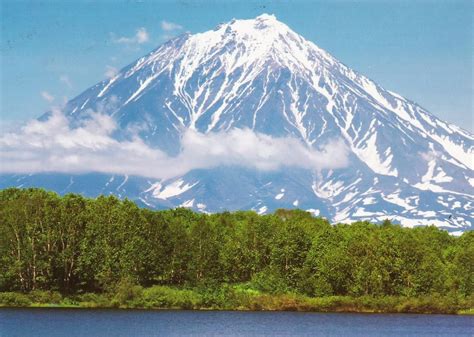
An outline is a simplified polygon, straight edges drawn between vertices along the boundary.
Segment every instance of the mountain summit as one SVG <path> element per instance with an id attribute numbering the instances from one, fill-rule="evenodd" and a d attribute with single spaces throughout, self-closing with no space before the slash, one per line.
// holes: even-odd
<path id="1" fill-rule="evenodd" d="M 324 144 L 337 140 L 345 144 L 348 164 L 343 167 L 323 167 L 313 170 L 304 165 L 268 170 L 261 170 L 232 163 L 203 169 L 193 169 L 182 175 L 168 179 L 155 179 L 136 176 L 99 173 L 70 174 L 46 173 L 27 175 L 2 175 L 1 186 L 42 186 L 62 192 L 79 192 L 91 196 L 111 193 L 132 199 L 154 208 L 183 206 L 206 212 L 243 209 L 252 209 L 260 213 L 270 212 L 278 208 L 300 208 L 336 222 L 367 220 L 379 222 L 388 219 L 406 226 L 435 225 L 454 233 L 471 229 L 474 213 L 473 135 L 458 127 L 440 120 L 417 104 L 380 86 L 371 80 L 347 67 L 325 51 L 296 33 L 272 15 L 264 14 L 250 20 L 232 20 L 204 33 L 182 35 L 167 42 L 140 59 L 122 69 L 114 76 L 95 85 L 67 103 L 64 112 L 71 124 L 76 125 L 89 116 L 91 111 L 99 111 L 113 117 L 118 125 L 112 136 L 117 140 L 129 138 L 130 130 L 146 144 L 171 156 L 177 156 L 182 150 L 183 134 L 190 130 L 203 135 L 245 130 L 273 139 L 296 138 L 310 150 L 320 150 Z"/>

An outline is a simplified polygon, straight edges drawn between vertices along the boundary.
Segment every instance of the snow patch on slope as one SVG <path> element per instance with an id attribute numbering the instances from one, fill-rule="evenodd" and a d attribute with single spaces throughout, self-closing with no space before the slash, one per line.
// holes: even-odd
<path id="1" fill-rule="evenodd" d="M 183 179 L 179 179 L 166 186 L 162 186 L 160 183 L 155 186 L 153 190 L 153 197 L 160 199 L 167 199 L 175 197 L 180 195 L 184 193 L 194 187 L 198 182 L 192 183 L 185 183 Z M 188 203 L 189 204 L 190 200 Z"/>

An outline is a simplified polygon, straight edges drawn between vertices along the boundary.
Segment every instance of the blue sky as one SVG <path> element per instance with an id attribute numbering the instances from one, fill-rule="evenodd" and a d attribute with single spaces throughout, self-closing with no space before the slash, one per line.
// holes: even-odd
<path id="1" fill-rule="evenodd" d="M 131 1 L 67 1 L 20 1 L 2 0 L 1 5 L 1 56 L 0 109 L 2 128 L 9 128 L 19 122 L 38 116 L 52 105 L 71 98 L 106 77 L 106 73 L 125 66 L 174 35 L 185 31 L 200 32 L 214 28 L 217 24 L 236 18 L 251 18 L 265 12 L 274 14 L 294 30 L 332 54 L 345 64 L 369 77 L 385 87 L 415 101 L 439 117 L 473 132 L 473 6 L 471 1 L 261 1 Z"/>

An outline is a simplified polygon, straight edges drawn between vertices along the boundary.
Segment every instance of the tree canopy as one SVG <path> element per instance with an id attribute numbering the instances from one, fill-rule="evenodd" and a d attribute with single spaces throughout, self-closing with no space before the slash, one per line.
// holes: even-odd
<path id="1" fill-rule="evenodd" d="M 271 293 L 297 293 L 309 296 L 384 296 L 416 296 L 428 294 L 471 296 L 473 289 L 474 251 L 474 232 L 467 232 L 458 238 L 434 227 L 404 228 L 386 221 L 381 225 L 362 222 L 332 225 L 325 219 L 312 217 L 309 213 L 299 210 L 279 210 L 269 215 L 259 215 L 251 211 L 225 212 L 218 214 L 200 214 L 184 208 L 156 211 L 140 208 L 129 200 L 121 200 L 113 196 L 101 196 L 92 200 L 75 194 L 62 196 L 40 189 L 11 189 L 0 190 L 0 291 L 54 290 L 64 293 L 87 292 L 103 292 L 125 280 L 141 286 L 174 285 L 194 287 L 213 285 L 250 282 L 258 289 Z"/>

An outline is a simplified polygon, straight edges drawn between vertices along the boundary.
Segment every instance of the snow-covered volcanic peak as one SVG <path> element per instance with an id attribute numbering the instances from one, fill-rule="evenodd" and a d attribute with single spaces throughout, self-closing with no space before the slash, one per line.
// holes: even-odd
<path id="1" fill-rule="evenodd" d="M 328 66 L 337 62 L 328 53 L 298 35 L 282 22 L 278 21 L 274 15 L 263 14 L 254 19 L 246 20 L 233 20 L 228 23 L 221 24 L 213 30 L 192 35 L 185 35 L 185 41 L 174 56 L 174 61 L 178 60 L 181 67 L 179 73 L 182 77 L 190 76 L 203 64 L 217 57 L 224 72 L 231 73 L 237 69 L 252 66 L 255 73 L 262 71 L 270 60 L 276 66 L 287 67 L 293 71 L 310 72 L 324 64 Z M 140 61 L 138 67 L 133 68 L 133 72 L 159 60 L 163 51 L 169 52 L 168 47 L 175 47 L 170 45 L 165 45 Z"/>
<path id="2" fill-rule="evenodd" d="M 69 102 L 64 112 L 72 122 L 80 122 L 93 111 L 101 111 L 114 117 L 120 127 L 112 134 L 120 141 L 133 128 L 146 144 L 172 155 L 181 153 L 180 143 L 186 130 L 206 134 L 244 129 L 271 137 L 291 137 L 299 139 L 310 149 L 317 150 L 332 140 L 340 140 L 349 150 L 350 166 L 343 168 L 310 170 L 302 164 L 299 168 L 268 172 L 256 171 L 246 167 L 229 166 L 195 170 L 171 179 L 150 179 L 125 176 L 121 178 L 105 175 L 91 186 L 85 179 L 64 179 L 64 184 L 52 187 L 61 192 L 76 191 L 92 194 L 114 193 L 134 199 L 151 207 L 190 207 L 203 212 L 252 208 L 262 214 L 278 208 L 301 208 L 336 221 L 370 220 L 379 221 L 388 218 L 408 226 L 435 224 L 453 232 L 471 229 L 474 213 L 474 136 L 460 128 L 440 120 L 417 104 L 381 87 L 373 81 L 347 67 L 325 51 L 296 33 L 272 15 L 264 14 L 249 20 L 232 20 L 204 33 L 182 35 L 167 42 L 122 70 L 113 77 L 100 82 Z M 2 186 L 19 185 L 44 185 L 47 178 L 34 176 L 2 179 Z"/>
<path id="3" fill-rule="evenodd" d="M 220 54 L 226 71 L 229 72 L 240 67 L 252 65 L 259 70 L 270 60 L 281 66 L 297 71 L 311 70 L 322 62 L 329 64 L 334 62 L 333 58 L 324 51 L 294 32 L 287 26 L 276 19 L 274 15 L 263 14 L 255 19 L 247 20 L 234 20 L 228 23 L 219 25 L 215 30 L 191 36 L 184 46 L 185 51 L 193 61 L 187 64 L 201 63 L 210 57 Z M 227 53 L 222 53 L 223 49 Z"/>

